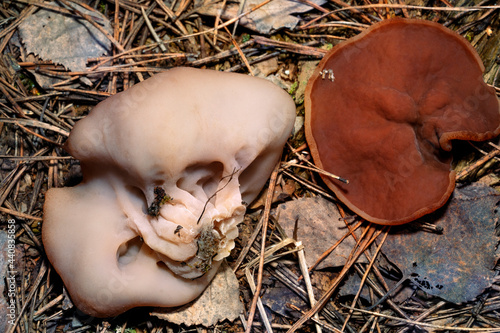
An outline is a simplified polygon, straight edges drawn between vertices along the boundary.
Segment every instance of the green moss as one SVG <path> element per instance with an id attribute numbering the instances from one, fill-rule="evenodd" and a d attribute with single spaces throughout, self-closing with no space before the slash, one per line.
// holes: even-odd
<path id="1" fill-rule="evenodd" d="M 248 34 L 243 34 L 242 37 L 242 42 L 244 43 L 250 40 L 251 38 L 252 37 Z"/>
<path id="2" fill-rule="evenodd" d="M 291 86 L 289 89 L 288 93 L 291 95 L 294 95 L 298 87 L 298 83 L 296 80 Z"/>

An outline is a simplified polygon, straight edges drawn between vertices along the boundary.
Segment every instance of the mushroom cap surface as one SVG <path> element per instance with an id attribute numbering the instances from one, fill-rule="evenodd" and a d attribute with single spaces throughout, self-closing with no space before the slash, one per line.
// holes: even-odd
<path id="1" fill-rule="evenodd" d="M 391 19 L 375 24 L 359 35 L 336 46 L 326 54 L 308 82 L 305 99 L 306 121 L 306 136 L 314 161 L 320 168 L 349 180 L 349 184 L 321 175 L 327 186 L 352 210 L 365 219 L 378 224 L 396 225 L 412 221 L 443 206 L 453 191 L 455 184 L 455 172 L 451 170 L 451 156 L 452 140 L 466 140 L 479 141 L 491 139 L 500 134 L 500 118 L 499 103 L 494 90 L 481 79 L 484 67 L 475 50 L 463 37 L 437 23 L 412 19 Z"/>
<path id="2" fill-rule="evenodd" d="M 75 305 L 85 313 L 100 317 L 117 315 L 133 307 L 146 306 L 174 307 L 185 304 L 198 297 L 210 282 L 223 258 L 229 255 L 238 234 L 237 224 L 244 219 L 245 203 L 250 203 L 258 195 L 281 156 L 283 147 L 291 132 L 295 116 L 295 104 L 287 93 L 269 81 L 240 74 L 188 68 L 175 68 L 150 78 L 99 103 L 86 118 L 76 123 L 64 148 L 82 163 L 83 180 L 78 186 L 51 189 L 46 193 L 42 237 L 47 256 L 62 279 Z"/>

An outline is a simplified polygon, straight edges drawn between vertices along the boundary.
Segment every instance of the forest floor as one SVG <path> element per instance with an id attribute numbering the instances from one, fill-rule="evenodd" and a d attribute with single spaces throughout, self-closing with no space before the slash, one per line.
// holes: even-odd
<path id="1" fill-rule="evenodd" d="M 485 67 L 484 80 L 500 94 L 500 8 L 495 1 L 414 0 L 352 1 L 297 1 L 302 9 L 288 12 L 289 0 L 247 1 L 246 7 L 237 2 L 201 0 L 121 0 L 57 1 L 5 0 L 0 7 L 0 227 L 3 250 L 0 262 L 5 301 L 0 302 L 0 314 L 5 312 L 4 332 L 122 332 L 244 332 L 250 323 L 254 332 L 322 332 L 500 332 L 500 280 L 496 279 L 498 270 L 493 262 L 487 288 L 472 300 L 458 304 L 446 299 L 451 297 L 434 295 L 385 253 L 384 242 L 391 228 L 373 225 L 358 217 L 339 201 L 310 165 L 312 161 L 303 128 L 305 86 L 310 75 L 327 50 L 357 35 L 377 22 L 395 17 L 414 18 L 437 22 L 465 37 L 477 51 Z M 264 189 L 260 198 L 249 207 L 235 249 L 227 261 L 237 279 L 242 312 L 234 318 L 204 325 L 170 320 L 154 309 L 137 309 L 114 318 L 89 318 L 75 308 L 44 253 L 42 241 L 44 195 L 48 189 L 63 186 L 80 175 L 79 163 L 61 148 L 71 129 L 99 102 L 155 74 L 179 66 L 184 66 L 247 74 L 267 78 L 289 92 L 297 106 L 297 120 L 293 135 L 286 144 L 278 171 Z M 500 190 L 498 143 L 497 139 L 483 143 L 460 143 L 452 166 L 460 176 L 459 185 L 480 184 Z M 280 207 L 295 201 L 305 220 L 317 220 L 335 210 L 341 225 L 329 236 L 329 226 L 325 224 L 324 238 L 306 237 L 296 240 L 286 230 L 284 217 L 279 215 Z M 75 24 L 84 21 L 107 33 L 101 44 L 88 41 L 88 47 L 81 50 L 75 40 L 87 42 L 85 33 L 58 30 L 55 14 L 72 18 Z M 303 278 L 304 268 L 311 265 L 304 255 L 316 258 L 352 232 L 357 240 L 337 250 L 337 260 L 310 271 L 310 279 Z M 421 233 L 439 234 L 440 228 L 428 219 L 411 225 Z M 15 252 L 10 258 L 6 238 L 15 224 Z M 454 275 L 438 265 L 443 280 L 452 282 Z M 449 261 L 483 260 L 479 254 L 466 258 L 454 258 L 451 252 Z M 273 18 L 272 22 L 265 21 L 259 8 L 272 8 L 265 12 Z M 387 293 L 388 297 L 372 309 L 371 305 Z M 311 307 L 310 289 L 319 303 Z M 324 243 L 324 249 L 310 249 L 314 243 Z M 79 2 L 86 10 L 70 11 Z M 8 268 L 9 258 L 15 261 L 15 270 Z M 45 30 L 47 24 L 53 24 L 51 34 Z M 490 256 L 497 258 L 496 243 Z M 494 230 L 488 237 L 498 241 Z M 261 297 L 252 297 L 256 287 Z M 306 199 L 316 200 L 312 208 Z M 472 245 L 464 241 L 464 251 Z M 16 310 L 9 309 L 12 300 Z"/>

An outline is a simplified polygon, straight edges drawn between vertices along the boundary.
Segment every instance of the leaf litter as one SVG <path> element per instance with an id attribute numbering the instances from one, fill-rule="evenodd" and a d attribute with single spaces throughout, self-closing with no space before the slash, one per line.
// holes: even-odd
<path id="1" fill-rule="evenodd" d="M 111 51 L 111 42 L 105 35 L 90 23 L 78 16 L 65 13 L 54 12 L 53 10 L 42 9 L 25 19 L 19 26 L 18 30 L 22 41 L 28 53 L 32 53 L 39 56 L 44 60 L 51 61 L 57 64 L 61 64 L 72 71 L 84 71 L 87 67 L 87 59 L 109 54 Z M 88 15 L 92 15 L 104 29 L 111 33 L 113 32 L 109 20 L 103 15 L 98 12 L 90 10 L 76 4 L 71 5 L 75 7 L 69 8 L 69 11 L 74 8 Z M 68 10 L 68 8 L 59 6 L 57 2 L 50 2 L 49 5 Z"/>
<path id="2" fill-rule="evenodd" d="M 471 10 L 462 0 L 431 3 L 419 0 L 413 2 L 412 6 L 371 1 L 360 7 L 341 1 L 309 3 L 307 12 L 295 12 L 273 8 L 273 20 L 252 19 L 249 12 L 255 4 L 242 6 L 235 2 L 226 2 L 232 9 L 213 19 L 200 14 L 205 1 L 90 1 L 92 21 L 103 25 L 100 11 L 114 29 L 105 28 L 116 38 L 114 56 L 87 55 L 85 71 L 79 72 L 49 56 L 33 59 L 29 53 L 37 51 L 23 49 L 17 27 L 49 3 L 10 0 L 4 2 L 0 15 L 0 89 L 1 116 L 9 120 L 0 123 L 0 172 L 1 180 L 0 203 L 3 223 L 10 218 L 16 218 L 16 248 L 22 268 L 17 274 L 18 322 L 8 331 L 51 332 L 62 331 L 95 332 L 186 332 L 186 323 L 193 324 L 195 330 L 207 332 L 205 325 L 187 321 L 180 325 L 152 316 L 89 319 L 76 326 L 77 310 L 67 305 L 69 301 L 55 273 L 47 274 L 47 264 L 39 239 L 42 216 L 43 193 L 50 187 L 61 186 L 77 163 L 66 156 L 58 146 L 67 138 L 64 134 L 102 98 L 123 90 L 155 73 L 180 65 L 249 73 L 258 63 L 270 58 L 278 59 L 278 69 L 272 78 L 297 88 L 298 117 L 302 116 L 303 88 L 311 69 L 327 48 L 358 33 L 368 25 L 393 16 L 414 17 L 437 21 L 466 36 L 481 55 L 486 68 L 485 77 L 500 92 L 497 80 L 499 64 L 494 56 L 498 47 L 499 14 L 498 5 Z M 491 250 L 482 258 L 483 284 L 467 297 L 490 285 L 476 300 L 459 306 L 441 301 L 444 297 L 416 291 L 403 298 L 389 298 L 379 305 L 380 312 L 363 313 L 366 303 L 371 304 L 388 293 L 394 281 L 387 277 L 379 262 L 370 268 L 372 249 L 360 255 L 356 244 L 367 244 L 365 237 L 375 234 L 369 225 L 362 223 L 361 233 L 349 241 L 353 247 L 334 251 L 330 256 L 349 259 L 345 266 L 336 267 L 337 262 L 325 264 L 310 273 L 318 304 L 313 306 L 303 294 L 292 316 L 258 310 L 252 329 L 256 332 L 264 331 L 264 325 L 275 331 L 297 330 L 296 317 L 314 319 L 330 331 L 363 332 L 374 330 L 387 332 L 440 325 L 442 329 L 483 330 L 500 328 L 498 280 L 491 276 Z M 242 241 L 228 260 L 239 281 L 239 296 L 244 305 L 243 315 L 231 322 L 226 320 L 210 326 L 209 330 L 243 331 L 251 315 L 248 310 L 252 298 L 250 281 L 259 281 L 257 271 L 246 268 L 249 262 L 258 262 L 262 231 L 269 234 L 266 250 L 284 242 L 278 231 L 283 214 L 274 215 L 277 220 L 262 230 L 259 221 L 264 205 L 250 207 L 243 229 L 256 237 L 245 252 L 246 243 Z M 305 197 L 323 196 L 334 201 L 315 173 L 295 166 L 305 166 L 310 158 L 302 130 L 297 130 L 284 153 L 276 187 L 283 189 L 272 203 L 291 203 Z M 302 281 L 298 268 L 297 248 L 293 241 L 273 252 L 273 262 L 266 262 L 264 269 L 281 281 Z M 355 272 L 369 289 L 356 309 L 348 309 L 335 291 L 346 282 L 347 273 Z M 481 181 L 498 188 L 498 158 L 481 167 Z M 291 289 L 292 285 L 267 284 L 264 293 L 286 307 L 285 287 Z M 44 92 L 34 88 L 36 79 L 26 77 L 27 72 L 57 77 L 62 84 L 48 83 Z M 316 234 L 317 242 L 328 242 L 324 247 L 331 247 L 329 224 L 320 216 L 313 221 L 325 231 Z M 196 322 L 212 323 L 223 318 L 234 318 L 234 314 L 224 315 L 224 306 L 218 304 L 211 314 Z M 488 146 L 474 146 L 473 158 L 464 163 L 472 165 L 492 149 Z M 298 238 L 302 237 L 307 261 L 317 256 L 306 242 L 315 238 L 302 235 L 299 227 Z M 416 272 L 428 279 L 438 277 L 429 286 L 440 286 L 439 274 L 422 270 Z M 338 225 L 333 238 L 345 232 L 346 224 L 360 223 L 353 217 Z M 234 28 L 228 21 L 238 22 L 235 35 L 225 31 L 222 26 Z M 87 21 L 76 14 L 66 16 L 81 25 Z M 410 276 L 414 271 L 386 255 Z M 314 323 L 302 321 L 305 330 L 314 330 Z M 478 181 L 474 172 L 463 178 L 471 182 Z M 252 13 L 264 18 L 272 11 L 256 11 Z M 89 83 L 84 80 L 97 73 L 100 79 Z M 422 225 L 414 234 L 430 235 Z M 436 260 L 417 258 L 424 264 L 436 264 Z M 152 23 L 152 29 L 146 26 L 143 11 Z M 19 116 L 31 119 L 31 126 L 20 120 Z M 56 44 L 56 55 L 65 49 Z M 451 273 L 446 273 L 446 281 L 452 281 Z M 36 33 L 27 38 L 45 37 Z M 483 242 L 493 242 L 491 234 Z M 72 6 L 77 6 L 74 1 L 64 0 Z M 234 16 L 246 12 L 238 21 Z M 319 204 L 316 210 L 328 209 Z M 166 51 L 158 47 L 163 42 Z M 101 45 L 110 45 L 107 39 Z M 295 27 L 282 29 L 289 24 Z M 315 319 L 313 312 L 321 315 Z"/>
<path id="3" fill-rule="evenodd" d="M 349 231 L 335 204 L 321 197 L 314 197 L 312 198 L 302 198 L 284 203 L 280 204 L 277 209 L 277 214 L 280 223 L 288 237 L 292 237 L 302 242 L 305 248 L 306 256 L 306 260 L 308 267 L 313 266 L 320 257 L 334 244 L 341 240 Z M 336 267 L 344 265 L 351 250 L 355 245 L 355 240 L 351 237 L 346 237 L 345 240 L 339 243 L 338 247 L 316 266 L 317 269 Z"/>
<path id="4" fill-rule="evenodd" d="M 456 188 L 450 201 L 441 209 L 410 224 L 392 228 L 382 247 L 383 256 L 378 263 L 387 273 L 395 269 L 399 274 L 399 279 L 397 283 L 389 278 L 387 283 L 392 287 L 376 304 L 389 297 L 404 303 L 412 294 L 411 289 L 417 288 L 428 294 L 456 304 L 460 304 L 477 300 L 496 280 L 497 273 L 495 266 L 500 254 L 498 250 L 499 239 L 498 234 L 500 215 L 499 209 L 500 193 L 487 185 L 477 183 Z M 359 287 L 359 278 L 352 275 L 340 292 L 343 296 L 352 295 Z M 433 231 L 423 229 L 422 224 L 434 226 Z M 411 280 L 410 290 L 404 283 Z M 366 298 L 368 291 L 364 287 L 363 294 Z"/>
<path id="5" fill-rule="evenodd" d="M 250 13 L 238 22 L 243 26 L 261 33 L 266 34 L 283 28 L 294 29 L 301 20 L 294 14 L 308 12 L 313 8 L 309 5 L 294 1 L 288 0 L 274 0 L 268 4 Z M 214 17 L 219 15 L 226 20 L 233 19 L 242 13 L 246 12 L 252 8 L 257 6 L 263 2 L 262 0 L 242 0 L 228 3 L 209 0 L 195 0 L 196 11 L 200 14 L 214 16 Z M 313 0 L 312 3 L 316 5 L 323 5 L 327 0 Z"/>
<path id="6" fill-rule="evenodd" d="M 427 293 L 458 304 L 475 300 L 485 289 L 490 288 L 496 275 L 494 268 L 498 258 L 497 247 L 499 239 L 496 235 L 496 229 L 500 216 L 499 210 L 500 193 L 489 187 L 482 185 L 470 185 L 455 190 L 449 203 L 442 209 L 426 217 L 425 221 L 434 225 L 443 231 L 439 233 L 431 233 L 420 230 L 415 231 L 406 226 L 394 228 L 386 240 L 382 250 L 386 257 L 399 268 L 403 275 L 403 279 L 408 279 L 419 288 Z"/>
<path id="7" fill-rule="evenodd" d="M 176 324 L 183 324 L 188 326 L 201 325 L 205 327 L 209 327 L 215 325 L 219 322 L 226 320 L 233 321 L 238 317 L 243 309 L 243 306 L 239 299 L 239 285 L 234 273 L 224 261 L 212 282 L 202 294 L 202 295 L 192 302 L 179 308 L 158 308 L 150 314 Z"/>

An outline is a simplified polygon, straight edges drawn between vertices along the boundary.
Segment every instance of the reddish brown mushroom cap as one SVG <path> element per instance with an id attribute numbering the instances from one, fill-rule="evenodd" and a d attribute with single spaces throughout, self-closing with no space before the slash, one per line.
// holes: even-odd
<path id="1" fill-rule="evenodd" d="M 326 54 L 308 83 L 305 100 L 306 114 L 306 136 L 315 162 L 319 167 L 349 180 L 349 185 L 322 175 L 325 182 L 347 206 L 364 218 L 375 223 L 392 225 L 406 223 L 442 207 L 452 193 L 455 185 L 455 174 L 451 169 L 451 140 L 467 140 L 480 141 L 493 138 L 500 133 L 500 119 L 499 104 L 493 89 L 487 86 L 482 79 L 483 66 L 476 52 L 464 38 L 438 24 L 426 21 L 402 19 L 392 19 L 374 25 L 358 36 L 337 46 Z"/>

